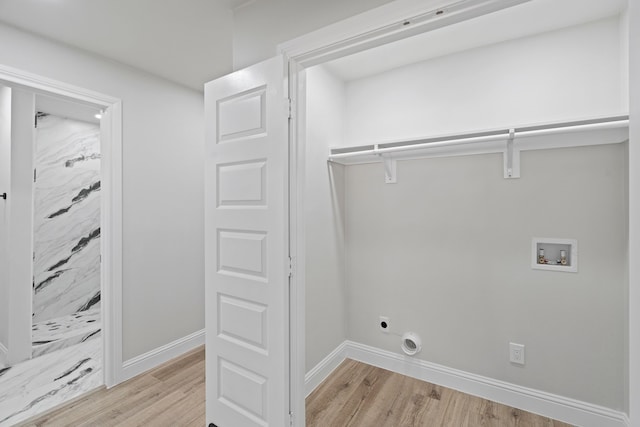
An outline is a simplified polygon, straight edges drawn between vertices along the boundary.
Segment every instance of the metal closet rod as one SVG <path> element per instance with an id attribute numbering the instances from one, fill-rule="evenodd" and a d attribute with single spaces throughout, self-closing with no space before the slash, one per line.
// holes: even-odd
<path id="1" fill-rule="evenodd" d="M 513 128 L 486 132 L 451 135 L 443 137 L 428 138 L 399 142 L 393 142 L 357 147 L 332 149 L 329 160 L 367 155 L 378 155 L 395 152 L 450 146 L 509 139 L 517 137 L 542 135 L 614 128 L 628 126 L 629 119 L 628 115 L 550 124 Z"/>

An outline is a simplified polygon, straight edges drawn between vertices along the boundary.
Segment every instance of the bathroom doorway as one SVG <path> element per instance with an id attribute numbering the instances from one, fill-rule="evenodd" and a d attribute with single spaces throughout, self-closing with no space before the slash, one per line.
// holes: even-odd
<path id="1" fill-rule="evenodd" d="M 119 275 L 121 254 L 121 198 L 121 156 L 121 109 L 119 100 L 13 70 L 8 71 L 0 66 L 0 83 L 2 87 L 2 152 L 9 161 L 1 165 L 4 198 L 0 207 L 0 249 L 5 265 L 0 282 L 0 394 L 0 426 L 13 425 L 104 385 L 114 385 L 121 365 L 120 333 L 118 312 L 121 308 Z"/>
<path id="2" fill-rule="evenodd" d="M 100 110 L 41 96 L 36 96 L 33 202 L 33 254 L 32 347 L 32 359 L 79 344 L 85 345 L 99 339 L 101 332 L 100 299 L 100 189 L 101 183 Z"/>

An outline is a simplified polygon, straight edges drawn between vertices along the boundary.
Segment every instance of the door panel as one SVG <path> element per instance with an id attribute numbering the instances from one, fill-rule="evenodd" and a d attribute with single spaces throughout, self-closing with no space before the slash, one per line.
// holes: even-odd
<path id="1" fill-rule="evenodd" d="M 286 80 L 284 60 L 278 57 L 210 82 L 205 87 L 206 151 L 205 217 L 205 266 L 207 421 L 219 427 L 270 426 L 288 426 L 289 398 L 289 363 L 288 184 L 288 118 L 286 112 Z"/>
<path id="2" fill-rule="evenodd" d="M 217 184 L 218 182 L 217 194 L 218 200 L 217 207 L 224 206 L 230 207 L 235 206 L 258 206 L 262 207 L 266 206 L 266 159 L 253 160 L 255 161 L 234 163 L 217 166 Z"/>

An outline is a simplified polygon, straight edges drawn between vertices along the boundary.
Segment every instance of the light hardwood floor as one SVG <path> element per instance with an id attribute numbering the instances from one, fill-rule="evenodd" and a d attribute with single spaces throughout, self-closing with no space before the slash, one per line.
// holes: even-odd
<path id="1" fill-rule="evenodd" d="M 346 361 L 307 398 L 307 427 L 382 427 L 424 426 L 479 427 L 489 426 L 496 427 L 510 426 L 527 427 L 565 427 L 569 425 L 515 409 L 350 360 Z M 201 347 L 185 355 L 155 369 L 108 390 L 103 388 L 58 409 L 21 424 L 28 427 L 87 426 L 173 426 L 205 426 L 205 349 Z"/>
<path id="2" fill-rule="evenodd" d="M 384 427 L 423 427 L 478 427 L 482 426 L 503 427 L 511 426 L 526 427 L 566 427 L 570 425 L 489 401 L 351 360 L 346 360 L 306 399 L 306 427 Z"/>
<path id="3" fill-rule="evenodd" d="M 66 426 L 83 427 L 124 426 L 128 427 L 139 426 L 192 426 L 203 427 L 205 423 L 205 356 L 203 346 L 157 368 L 110 389 L 103 388 L 49 413 L 21 424 L 21 426 L 38 427 L 51 427 Z"/>

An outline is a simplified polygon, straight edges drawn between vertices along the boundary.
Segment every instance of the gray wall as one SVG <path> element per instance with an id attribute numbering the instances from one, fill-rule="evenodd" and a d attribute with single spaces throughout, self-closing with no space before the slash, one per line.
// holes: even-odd
<path id="1" fill-rule="evenodd" d="M 347 303 L 344 279 L 345 257 L 344 247 L 345 169 L 342 165 L 328 166 L 327 158 L 329 146 L 341 145 L 344 114 L 344 84 L 320 67 L 315 67 L 307 71 L 308 90 L 307 94 L 306 173 L 304 209 L 306 244 L 305 264 L 306 320 L 306 371 L 310 370 L 347 338 L 346 307 Z"/>
<path id="2" fill-rule="evenodd" d="M 400 338 L 378 332 L 378 315 L 389 315 L 393 332 L 415 331 L 425 343 L 419 358 L 481 375 L 622 410 L 624 381 L 623 377 L 625 306 L 626 207 L 625 180 L 626 149 L 623 144 L 526 152 L 522 153 L 522 177 L 517 180 L 502 179 L 502 155 L 486 155 L 404 161 L 398 164 L 398 185 L 384 185 L 381 164 L 347 167 L 346 224 L 349 339 L 399 353 Z M 531 237 L 535 237 L 576 238 L 579 245 L 579 273 L 531 270 Z M 508 342 L 526 345 L 526 364 L 523 368 L 508 363 Z"/>
<path id="3" fill-rule="evenodd" d="M 0 64 L 6 65 L 123 99 L 123 355 L 127 360 L 184 337 L 204 327 L 203 193 L 204 169 L 203 103 L 202 94 L 156 77 L 85 52 L 60 45 L 0 24 Z"/>
<path id="4" fill-rule="evenodd" d="M 623 114 L 627 113 L 625 97 L 622 92 L 623 62 L 620 47 L 620 20 L 617 16 L 605 19 L 454 53 L 357 80 L 347 82 L 347 120 L 345 126 L 345 139 L 349 145 L 368 144 L 381 141 L 493 129 L 514 126 Z"/>

